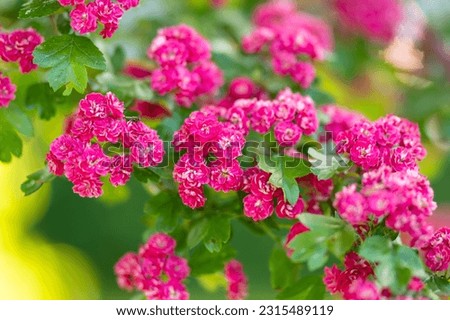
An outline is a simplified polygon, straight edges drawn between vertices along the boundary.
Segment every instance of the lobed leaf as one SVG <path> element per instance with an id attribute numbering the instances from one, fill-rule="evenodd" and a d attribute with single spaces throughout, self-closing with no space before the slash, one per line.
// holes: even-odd
<path id="1" fill-rule="evenodd" d="M 88 84 L 87 68 L 103 70 L 107 67 L 103 55 L 89 38 L 73 35 L 62 35 L 50 38 L 34 50 L 34 62 L 42 68 L 50 68 L 48 75 L 48 80 L 51 87 L 55 91 L 66 85 L 65 95 L 69 95 L 73 89 L 83 94 Z"/>

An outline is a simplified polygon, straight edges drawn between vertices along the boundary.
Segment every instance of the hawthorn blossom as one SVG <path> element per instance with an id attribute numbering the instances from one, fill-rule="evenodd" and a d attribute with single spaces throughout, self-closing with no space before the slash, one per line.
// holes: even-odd
<path id="1" fill-rule="evenodd" d="M 8 107 L 9 103 L 15 99 L 16 86 L 11 82 L 10 78 L 3 76 L 0 72 L 0 108 Z"/>
<path id="2" fill-rule="evenodd" d="M 175 94 L 175 99 L 179 105 L 186 107 L 190 107 L 194 101 L 200 96 L 212 94 L 223 84 L 223 75 L 219 68 L 211 61 L 211 49 L 209 43 L 199 34 L 192 28 L 186 25 L 178 25 L 158 30 L 157 36 L 152 42 L 147 52 L 148 57 L 158 63 L 159 67 L 151 74 L 151 84 L 152 88 L 162 95 L 172 92 Z"/>
<path id="3" fill-rule="evenodd" d="M 289 76 L 301 86 L 308 89 L 315 77 L 315 70 L 311 62 L 315 60 L 323 60 L 327 52 L 331 51 L 333 47 L 333 43 L 330 28 L 322 21 L 306 13 L 298 12 L 294 2 L 287 0 L 279 1 L 273 0 L 257 7 L 253 15 L 253 20 L 255 27 L 251 34 L 245 36 L 242 40 L 242 46 L 245 52 L 252 54 L 262 52 L 266 47 L 271 56 L 273 70 L 278 74 L 285 76 Z"/>
<path id="4" fill-rule="evenodd" d="M 4 33 L 0 32 L 0 58 L 6 62 L 18 62 L 21 73 L 27 73 L 38 68 L 33 62 L 33 52 L 35 48 L 41 44 L 44 40 L 42 36 L 37 31 L 32 28 L 28 28 L 24 29 L 15 30 L 10 33 Z"/>
<path id="5" fill-rule="evenodd" d="M 348 153 L 352 161 L 366 170 L 372 170 L 384 165 L 390 166 L 396 171 L 401 171 L 409 169 L 417 169 L 417 161 L 421 161 L 425 156 L 426 152 L 422 144 L 418 125 L 406 120 L 393 115 L 388 115 L 373 122 L 373 123 L 363 119 L 355 123 L 352 127 L 339 133 L 336 138 L 337 148 L 338 153 Z"/>
<path id="6" fill-rule="evenodd" d="M 155 131 L 139 121 L 126 121 L 123 114 L 124 108 L 123 102 L 110 92 L 105 95 L 93 92 L 80 101 L 77 112 L 71 120 L 71 124 L 65 133 L 52 142 L 46 158 L 50 172 L 56 175 L 65 175 L 73 184 L 73 191 L 83 197 L 98 197 L 103 194 L 101 177 L 109 175 L 111 184 L 116 187 L 127 183 L 130 178 L 133 168 L 133 164 L 137 164 L 143 167 L 155 166 L 162 162 L 164 153 L 163 143 Z M 124 148 L 128 150 L 128 154 L 109 156 L 104 153 L 101 145 L 106 142 L 115 143 L 120 142 Z"/>
<path id="7" fill-rule="evenodd" d="M 144 245 L 139 249 L 138 253 L 127 253 L 115 264 L 114 269 L 119 287 L 129 291 L 134 290 L 138 290 L 144 293 L 149 300 L 175 300 L 188 299 L 189 295 L 183 283 L 184 279 L 190 274 L 190 269 L 186 260 L 176 255 L 175 252 L 176 243 L 174 239 L 166 234 L 162 233 L 157 233 L 152 235 Z"/>
<path id="8" fill-rule="evenodd" d="M 422 249 L 424 252 L 426 265 L 434 272 L 445 271 L 449 269 L 450 263 L 450 228 L 446 227 L 442 227 L 435 232 L 426 243 Z"/>
<path id="9" fill-rule="evenodd" d="M 397 0 L 368 0 L 364 1 L 354 0 L 334 0 L 334 6 L 342 23 L 349 27 L 350 30 L 357 30 L 368 38 L 371 39 L 384 42 L 388 42 L 394 38 L 398 27 L 402 20 L 403 10 L 401 3 Z"/>
<path id="10" fill-rule="evenodd" d="M 227 283 L 227 293 L 228 299 L 233 300 L 241 300 L 245 299 L 248 293 L 248 283 L 247 278 L 243 270 L 243 266 L 239 261 L 235 260 L 230 260 L 225 266 L 225 271 L 224 269 L 225 276 Z"/>

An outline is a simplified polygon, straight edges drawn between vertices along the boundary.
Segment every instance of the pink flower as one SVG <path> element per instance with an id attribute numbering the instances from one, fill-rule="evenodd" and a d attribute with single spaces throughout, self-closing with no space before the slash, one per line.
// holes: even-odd
<path id="1" fill-rule="evenodd" d="M 272 59 L 272 65 L 275 72 L 284 76 L 289 75 L 304 88 L 309 87 L 315 77 L 315 72 L 312 64 L 308 61 L 317 60 L 322 60 L 327 52 L 331 51 L 333 46 L 333 42 L 330 28 L 322 21 L 314 17 L 304 13 L 298 12 L 294 3 L 289 1 L 270 1 L 265 4 L 258 6 L 254 13 L 253 18 L 255 28 L 250 35 L 244 37 L 242 41 L 242 46 L 245 52 L 250 53 L 257 53 L 262 51 L 265 47 L 269 47 L 269 51 Z"/>
<path id="2" fill-rule="evenodd" d="M 185 153 L 175 165 L 173 174 L 174 180 L 180 183 L 193 186 L 200 186 L 209 183 L 210 179 L 210 169 L 206 165 L 204 161 L 199 162 L 194 159 L 190 159 L 189 153 Z"/>
<path id="3" fill-rule="evenodd" d="M 339 280 L 341 276 L 342 272 L 336 265 L 334 265 L 330 268 L 331 267 L 325 267 L 324 270 L 324 276 L 323 281 L 326 287 L 327 291 L 331 293 L 332 294 L 334 294 L 339 291 Z"/>
<path id="4" fill-rule="evenodd" d="M 260 170 L 250 178 L 250 192 L 258 197 L 267 201 L 272 201 L 276 188 L 269 182 L 270 174 Z"/>
<path id="5" fill-rule="evenodd" d="M 250 124 L 249 120 L 244 110 L 238 107 L 233 106 L 233 107 L 228 110 L 226 114 L 226 119 L 233 125 L 235 129 L 240 131 L 244 136 L 247 135 L 249 130 Z"/>
<path id="6" fill-rule="evenodd" d="M 125 185 L 129 180 L 131 176 L 132 171 L 132 167 L 130 158 L 125 156 L 114 156 L 111 162 L 110 171 L 110 181 L 112 185 L 116 187 L 120 185 Z"/>
<path id="7" fill-rule="evenodd" d="M 263 134 L 268 132 L 275 121 L 275 116 L 272 102 L 268 101 L 258 100 L 255 105 L 255 109 L 252 111 L 250 120 L 251 126 L 256 132 Z"/>
<path id="8" fill-rule="evenodd" d="M 147 243 L 142 246 L 139 251 L 139 255 L 145 257 L 149 256 L 149 257 L 153 256 L 164 255 L 172 255 L 176 246 L 176 241 L 168 235 L 164 233 L 155 233 L 148 239 Z"/>
<path id="9" fill-rule="evenodd" d="M 4 33 L 0 33 L 0 58 L 6 62 L 18 62 L 21 73 L 27 73 L 37 68 L 37 66 L 33 62 L 33 52 L 35 48 L 43 42 L 43 37 L 32 28 L 22 29 L 16 30 L 8 34 Z"/>
<path id="10" fill-rule="evenodd" d="M 70 24 L 73 30 L 81 34 L 91 33 L 97 29 L 97 18 L 95 14 L 95 8 L 91 2 L 87 5 L 83 4 L 77 5 L 70 13 L 70 17 L 71 19 Z"/>
<path id="11" fill-rule="evenodd" d="M 114 271 L 117 277 L 117 282 L 120 288 L 131 291 L 136 287 L 136 279 L 140 277 L 141 269 L 139 263 L 139 257 L 134 253 L 127 253 L 116 263 L 114 267 Z"/>
<path id="12" fill-rule="evenodd" d="M 73 180 L 73 189 L 72 187 L 73 192 L 78 194 L 82 197 L 94 198 L 100 197 L 103 193 L 102 186 L 103 184 L 98 177 L 94 176 L 81 176 Z"/>
<path id="13" fill-rule="evenodd" d="M 342 107 L 335 105 L 325 105 L 321 107 L 321 111 L 328 116 L 330 121 L 325 125 L 325 131 L 331 133 L 333 141 L 337 142 L 337 135 L 341 132 L 348 130 L 355 124 L 360 121 L 365 119 L 363 115 L 346 109 Z"/>
<path id="14" fill-rule="evenodd" d="M 380 151 L 379 150 L 374 142 L 374 141 L 363 139 L 358 139 L 353 145 L 350 150 L 350 155 L 352 160 L 358 165 L 362 166 L 366 170 L 371 168 L 375 168 L 379 166 Z"/>
<path id="15" fill-rule="evenodd" d="M 59 4 L 62 6 L 74 6 L 78 5 L 86 3 L 85 2 L 85 0 L 58 0 Z"/>
<path id="16" fill-rule="evenodd" d="M 0 108 L 4 107 L 8 107 L 9 103 L 13 100 L 15 99 L 16 86 L 11 82 L 10 78 L 3 76 L 0 72 Z"/>
<path id="17" fill-rule="evenodd" d="M 335 0 L 335 7 L 342 22 L 347 25 L 350 29 L 359 31 L 370 39 L 386 42 L 392 40 L 396 33 L 398 26 L 402 19 L 402 7 L 398 0 L 368 0 L 363 2 L 356 0 Z"/>
<path id="18" fill-rule="evenodd" d="M 118 24 L 119 20 L 122 18 L 123 12 L 122 8 L 116 3 L 109 0 L 94 0 L 93 5 L 94 11 L 98 19 L 101 23 L 105 25 L 110 24 Z"/>
<path id="19" fill-rule="evenodd" d="M 55 157 L 55 156 L 52 152 L 48 152 L 48 153 L 46 156 L 47 167 L 51 173 L 57 176 L 62 176 L 64 173 L 64 163 Z"/>
<path id="20" fill-rule="evenodd" d="M 243 270 L 243 266 L 239 261 L 235 260 L 230 260 L 225 266 L 225 271 L 224 269 L 225 276 L 227 283 L 227 291 L 228 299 L 233 300 L 240 300 L 245 299 L 248 293 L 248 283 L 247 278 Z"/>
<path id="21" fill-rule="evenodd" d="M 290 203 L 285 201 L 283 197 L 278 197 L 277 204 L 275 210 L 276 213 L 279 218 L 295 219 L 299 214 L 303 212 L 304 208 L 304 203 L 302 198 L 300 197 L 297 201 L 295 205 L 291 205 Z"/>
<path id="22" fill-rule="evenodd" d="M 356 183 L 345 187 L 337 194 L 333 205 L 339 213 L 342 218 L 343 218 L 352 224 L 355 225 L 366 222 L 368 217 L 368 214 L 366 206 L 366 201 L 363 195 L 362 195 L 356 191 Z"/>
<path id="23" fill-rule="evenodd" d="M 419 292 L 422 291 L 425 286 L 425 285 L 421 279 L 417 277 L 412 277 L 408 285 L 408 290 L 415 292 Z"/>
<path id="24" fill-rule="evenodd" d="M 379 290 L 375 284 L 369 280 L 365 280 L 361 278 L 359 278 L 352 282 L 348 288 L 344 293 L 344 298 L 350 300 L 379 300 L 381 295 Z"/>
<path id="25" fill-rule="evenodd" d="M 436 272 L 441 271 L 445 271 L 449 268 L 450 264 L 450 228 L 446 227 L 441 227 L 443 228 L 438 229 L 422 249 L 425 254 L 425 263 L 431 270 Z"/>
<path id="26" fill-rule="evenodd" d="M 216 191 L 222 191 L 227 192 L 233 190 L 238 190 L 241 184 L 242 177 L 243 175 L 243 171 L 238 161 L 236 160 L 217 160 L 211 164 L 211 173 L 210 184 L 212 188 Z"/>
<path id="27" fill-rule="evenodd" d="M 309 88 L 314 80 L 316 76 L 315 68 L 314 67 L 311 63 L 305 62 L 297 62 L 290 68 L 289 73 L 295 82 L 296 82 L 303 88 Z"/>
<path id="28" fill-rule="evenodd" d="M 140 0 L 117 0 L 117 1 L 122 8 L 122 9 L 126 11 L 130 9 L 138 6 Z"/>
<path id="29" fill-rule="evenodd" d="M 273 206 L 272 202 L 261 198 L 255 195 L 250 194 L 245 196 L 243 200 L 244 206 L 244 213 L 247 217 L 251 218 L 255 221 L 263 220 L 269 217 L 273 212 Z"/>
<path id="30" fill-rule="evenodd" d="M 116 96 L 111 93 L 104 95 L 97 93 L 90 93 L 84 99 L 80 101 L 78 110 L 75 115 L 71 117 L 70 125 L 66 133 L 54 140 L 50 147 L 50 151 L 47 156 L 47 163 L 50 171 L 57 175 L 64 175 L 74 184 L 73 191 L 84 197 L 99 197 L 102 193 L 102 183 L 100 178 L 110 174 L 110 181 L 113 186 L 124 185 L 130 179 L 134 162 L 144 167 L 154 166 L 162 162 L 164 154 L 163 143 L 155 131 L 139 121 L 125 121 L 123 111 L 123 103 Z M 121 143 L 127 155 L 110 157 L 105 154 L 102 149 L 104 142 Z"/>
<path id="31" fill-rule="evenodd" d="M 158 63 L 159 67 L 153 71 L 151 84 L 152 88 L 160 94 L 174 93 L 176 102 L 181 106 L 186 107 L 190 107 L 195 100 L 201 96 L 214 93 L 223 82 L 223 77 L 222 73 L 216 65 L 210 61 L 211 55 L 211 49 L 207 41 L 200 36 L 195 30 L 185 25 L 179 25 L 159 30 L 157 36 L 152 42 L 147 51 L 148 57 Z"/>
<path id="32" fill-rule="evenodd" d="M 247 99 L 251 98 L 257 93 L 258 89 L 255 84 L 250 78 L 244 77 L 239 77 L 234 79 L 233 79 L 230 84 L 228 91 L 228 95 L 234 99 L 236 100 L 239 99 Z"/>
<path id="33" fill-rule="evenodd" d="M 179 187 L 178 191 L 182 201 L 185 205 L 193 209 L 200 208 L 198 207 L 202 207 L 205 205 L 206 199 L 204 195 L 203 190 L 201 187 L 194 186 L 182 184 L 180 184 Z"/>
<path id="34" fill-rule="evenodd" d="M 324 270 L 325 275 L 323 279 L 325 285 L 328 291 L 333 294 L 338 293 L 342 293 L 345 299 L 379 299 L 380 294 L 375 285 L 366 279 L 373 274 L 373 269 L 369 263 L 354 252 L 350 252 L 346 256 L 344 261 L 345 269 L 343 272 L 334 265 L 330 268 L 326 266 Z"/>
<path id="35" fill-rule="evenodd" d="M 170 279 L 177 279 L 181 280 L 186 278 L 189 274 L 190 273 L 190 269 L 186 260 L 186 259 L 176 256 L 172 256 L 167 259 L 165 263 L 165 267 L 164 272 L 168 275 Z"/>
<path id="36" fill-rule="evenodd" d="M 275 137 L 278 143 L 282 146 L 292 146 L 296 144 L 300 140 L 301 136 L 301 131 L 299 127 L 291 122 L 285 121 L 277 124 L 274 129 Z"/>
<path id="37" fill-rule="evenodd" d="M 130 253 L 127 254 L 119 260 L 114 269 L 119 286 L 124 289 L 129 290 L 137 289 L 146 295 L 147 299 L 172 300 L 188 299 L 189 295 L 183 283 L 184 279 L 189 275 L 190 269 L 185 259 L 174 254 L 176 243 L 174 239 L 166 234 L 162 233 L 156 233 L 151 236 L 147 242 L 139 250 L 138 254 Z"/>

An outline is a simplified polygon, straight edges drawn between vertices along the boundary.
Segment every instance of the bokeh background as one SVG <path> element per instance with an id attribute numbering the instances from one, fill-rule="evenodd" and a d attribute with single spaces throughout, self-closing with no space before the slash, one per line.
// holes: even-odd
<path id="1" fill-rule="evenodd" d="M 0 299 L 128 299 L 131 295 L 117 288 L 113 271 L 113 264 L 127 251 L 134 251 L 143 240 L 142 235 L 145 229 L 143 209 L 149 198 L 148 192 L 134 179 L 126 188 L 108 189 L 101 199 L 83 199 L 72 193 L 70 184 L 62 179 L 57 179 L 29 197 L 24 197 L 19 187 L 28 174 L 42 168 L 49 143 L 60 134 L 67 109 L 49 122 L 36 119 L 36 137 L 26 139 L 23 157 L 8 164 L 0 164 Z M 393 42 L 386 44 L 374 43 L 350 34 L 339 23 L 327 0 L 318 1 L 298 0 L 299 7 L 305 11 L 326 19 L 334 28 L 337 49 L 327 62 L 317 65 L 321 88 L 335 97 L 336 103 L 361 112 L 373 120 L 387 113 L 396 113 L 420 123 L 428 155 L 421 165 L 421 171 L 431 179 L 439 209 L 432 221 L 437 225 L 450 225 L 450 161 L 448 157 L 450 129 L 450 88 L 449 84 L 450 4 L 448 0 L 407 0 L 409 24 Z M 145 51 L 159 27 L 182 22 L 193 26 L 210 40 L 216 53 L 232 54 L 238 49 L 230 45 L 230 38 L 249 32 L 251 11 L 260 1 L 230 0 L 225 8 L 213 8 L 208 0 L 141 0 L 141 6 L 125 14 L 119 30 L 111 40 L 97 43 L 104 52 L 112 52 L 119 46 L 125 48 L 127 59 L 145 59 Z M 273 298 L 267 265 L 272 245 L 271 240 L 252 234 L 241 225 L 234 225 L 232 241 L 249 277 L 251 299 Z M 188 286 L 193 299 L 223 298 L 225 293 L 219 276 L 212 275 L 199 281 L 189 279 Z M 24 1 L 2 0 L 0 4 L 0 25 L 6 28 L 14 22 L 19 8 Z M 233 72 L 231 63 L 218 61 L 219 65 Z M 410 26 L 418 27 L 424 35 L 417 37 Z M 39 29 L 41 21 L 23 22 Z M 16 83 L 27 82 L 23 76 L 15 75 Z"/>

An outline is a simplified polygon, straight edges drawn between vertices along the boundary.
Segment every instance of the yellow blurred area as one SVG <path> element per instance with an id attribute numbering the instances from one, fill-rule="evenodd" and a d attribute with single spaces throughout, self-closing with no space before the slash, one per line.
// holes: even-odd
<path id="1" fill-rule="evenodd" d="M 87 257 L 77 249 L 67 245 L 51 243 L 48 239 L 32 230 L 32 226 L 45 214 L 50 198 L 50 186 L 45 186 L 36 193 L 26 198 L 20 190 L 20 183 L 25 180 L 25 176 L 41 168 L 43 163 L 43 151 L 39 149 L 39 143 L 34 139 L 25 144 L 22 158 L 13 160 L 10 164 L 0 164 L 0 192 L 1 196 L 0 209 L 0 299 L 96 299 L 100 296 L 99 284 L 93 268 Z M 50 123 L 46 123 L 44 129 L 55 128 L 54 124 L 62 119 L 56 119 Z M 35 136 L 42 137 L 42 131 Z"/>

